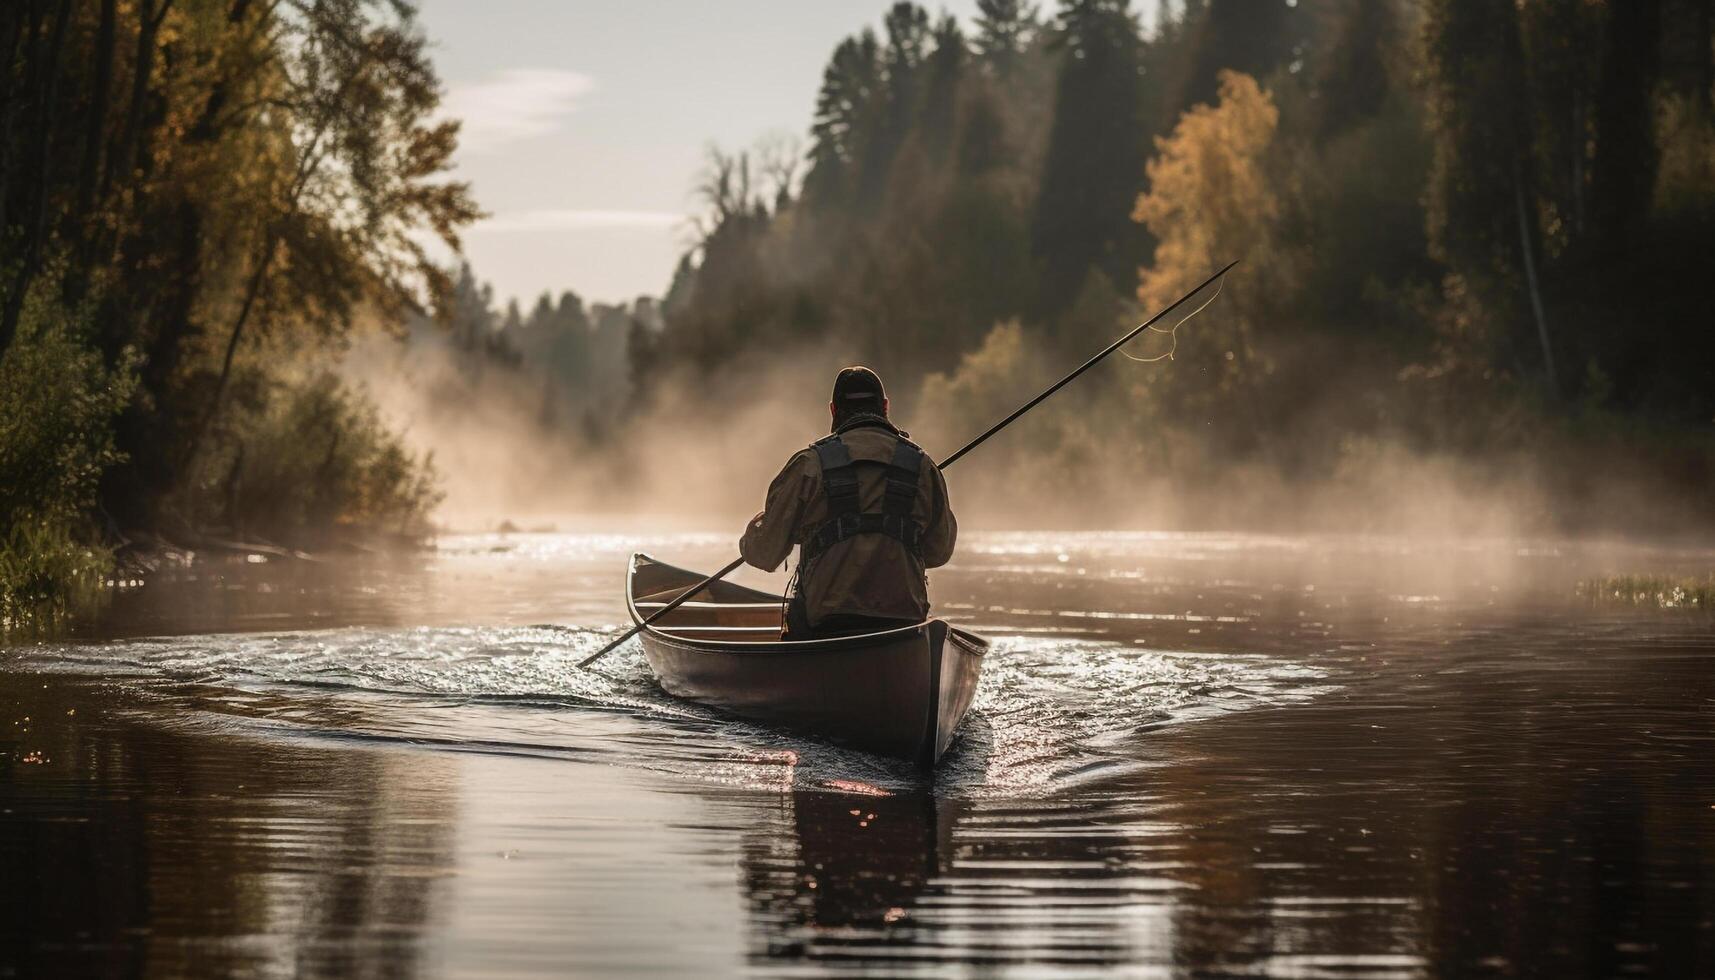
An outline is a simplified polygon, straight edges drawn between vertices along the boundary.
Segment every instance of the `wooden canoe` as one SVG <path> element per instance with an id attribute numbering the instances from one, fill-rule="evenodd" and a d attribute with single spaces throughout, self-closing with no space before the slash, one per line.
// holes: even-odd
<path id="1" fill-rule="evenodd" d="M 646 658 L 665 691 L 750 720 L 881 755 L 910 760 L 925 769 L 932 768 L 947 750 L 973 699 L 989 641 L 936 619 L 884 632 L 806 641 L 783 641 L 780 637 L 783 602 L 781 597 L 721 580 L 640 633 Z M 642 553 L 632 557 L 627 584 L 627 609 L 638 624 L 706 575 L 664 564 Z"/>

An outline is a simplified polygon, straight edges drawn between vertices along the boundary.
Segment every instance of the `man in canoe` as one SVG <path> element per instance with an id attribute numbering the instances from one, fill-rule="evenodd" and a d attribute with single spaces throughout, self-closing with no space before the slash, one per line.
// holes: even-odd
<path id="1" fill-rule="evenodd" d="M 888 419 L 889 403 L 880 378 L 867 367 L 847 367 L 836 376 L 830 403 L 832 434 L 793 455 L 769 487 L 764 510 L 748 525 L 739 545 L 745 562 L 769 572 L 780 566 L 796 544 L 801 548 L 785 622 L 786 639 L 807 639 L 869 632 L 922 622 L 929 612 L 925 569 L 943 566 L 953 554 L 957 528 L 942 475 L 934 462 Z"/>

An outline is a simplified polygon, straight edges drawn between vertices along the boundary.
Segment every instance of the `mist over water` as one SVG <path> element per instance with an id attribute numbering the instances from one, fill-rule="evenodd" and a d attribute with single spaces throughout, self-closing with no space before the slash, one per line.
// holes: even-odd
<path id="1" fill-rule="evenodd" d="M 34 874 L 72 914 L 8 906 L 26 973 L 143 955 L 170 973 L 195 962 L 233 971 L 532 973 L 639 968 L 671 972 L 928 975 L 992 968 L 1078 976 L 1092 971 L 1391 976 L 1645 972 L 1694 976 L 1715 959 L 1714 909 L 1694 884 L 1711 876 L 1715 643 L 1706 611 L 1604 609 L 1575 594 L 1577 581 L 1634 568 L 1687 573 L 1715 563 L 1707 549 L 1563 540 L 1158 533 L 972 533 L 930 584 L 939 614 L 994 639 L 975 706 L 945 763 L 930 781 L 899 764 L 738 722 L 662 694 L 633 646 L 585 672 L 574 665 L 621 629 L 624 556 L 638 548 L 692 568 L 715 568 L 731 554 L 729 533 L 635 533 L 613 527 L 598 533 L 453 535 L 428 555 L 208 565 L 125 592 L 86 638 L 9 652 L 0 697 L 20 761 L 0 782 L 2 818 L 28 830 L 0 844 L 7 869 L 101 854 L 106 877 L 94 896 L 77 876 Z M 248 880 L 264 903 L 236 903 L 227 891 Z M 747 583 L 778 589 L 785 579 L 745 570 Z"/>
<path id="2" fill-rule="evenodd" d="M 1138 363 L 1115 356 L 981 446 L 946 474 L 960 526 L 985 530 L 1011 528 L 1212 530 L 1483 539 L 1626 533 L 1707 541 L 1701 500 L 1633 465 L 1562 447 L 1466 454 L 1428 451 L 1387 435 L 1350 435 L 1330 458 L 1325 431 L 1267 438 L 1252 458 L 1235 459 L 1203 441 L 1196 416 L 1162 416 L 1143 394 L 1153 385 L 1207 369 L 1188 360 Z M 618 397 L 586 406 L 583 426 L 544 422 L 540 380 L 527 372 L 470 363 L 444 336 L 424 327 L 402 344 L 387 335 L 367 336 L 338 367 L 373 399 L 411 448 L 434 459 L 445 497 L 435 517 L 446 528 L 463 532 L 510 527 L 585 531 L 642 524 L 678 531 L 740 525 L 761 507 L 769 481 L 794 453 L 827 434 L 829 388 L 851 353 L 836 342 L 749 356 L 707 376 L 672 369 L 654 382 L 649 399 L 635 402 Z M 893 418 L 936 460 L 944 459 L 1082 360 L 1083 354 L 1026 346 L 1007 352 L 1004 367 L 976 360 L 953 374 L 887 379 Z M 1219 298 L 1179 330 L 1210 330 L 1224 314 Z M 1147 336 L 1126 348 L 1152 353 Z"/>
<path id="3" fill-rule="evenodd" d="M 617 627 L 542 625 L 353 626 L 309 631 L 197 635 L 43 647 L 29 657 L 34 666 L 129 678 L 159 693 L 195 689 L 198 715 L 215 715 L 239 727 L 318 737 L 389 740 L 461 751 L 604 758 L 617 764 L 745 785 L 811 788 L 860 781 L 885 788 L 922 784 L 910 767 L 733 721 L 661 692 L 635 644 L 589 671 L 575 665 L 610 640 Z M 937 776 L 938 789 L 969 794 L 1055 793 L 1068 783 L 1136 768 L 1119 746 L 1129 737 L 1159 725 L 1216 713 L 1304 701 L 1328 690 L 1319 669 L 1256 655 L 1148 648 L 1123 628 L 1127 620 L 1233 625 L 1249 621 L 1245 615 L 1117 614 L 1102 609 L 1005 607 L 953 601 L 942 613 L 996 637 L 962 745 Z M 469 536 L 449 539 L 427 570 L 387 573 L 442 581 L 434 591 L 414 597 L 386 586 L 353 584 L 356 591 L 406 605 L 403 615 L 481 619 L 536 611 L 561 619 L 568 606 L 599 618 L 613 614 L 625 546 L 648 546 L 666 551 L 711 551 L 718 535 L 680 535 L 657 539 L 561 534 Z M 1044 535 L 995 536 L 973 548 L 994 575 L 1041 580 L 1068 570 Z M 617 716 L 627 734 L 612 743 L 581 730 L 590 712 Z M 303 590 L 241 573 L 236 588 L 269 596 Z M 350 608 L 334 616 L 363 620 L 378 611 Z M 1093 542 L 1081 555 L 1102 560 L 1103 547 Z M 462 599 L 441 591 L 465 583 Z M 545 575 L 518 571 L 537 564 Z"/>

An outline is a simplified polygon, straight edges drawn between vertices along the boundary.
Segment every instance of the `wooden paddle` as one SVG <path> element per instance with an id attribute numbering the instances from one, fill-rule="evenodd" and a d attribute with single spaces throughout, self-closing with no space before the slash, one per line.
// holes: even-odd
<path id="1" fill-rule="evenodd" d="M 1040 393 L 938 464 L 939 468 L 943 470 L 1069 383 L 1151 327 L 1206 288 L 1239 263 L 1235 260 L 1216 272 L 1179 299 L 1096 354 L 1070 373 Z M 605 656 L 648 626 L 737 569 L 744 562 L 741 556 L 679 595 L 599 651 L 580 662 L 579 667 L 586 667 Z"/>

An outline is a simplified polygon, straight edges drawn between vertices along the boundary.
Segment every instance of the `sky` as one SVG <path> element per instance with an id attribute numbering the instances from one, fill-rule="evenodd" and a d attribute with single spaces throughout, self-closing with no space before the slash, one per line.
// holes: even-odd
<path id="1" fill-rule="evenodd" d="M 478 202 L 491 216 L 464 233 L 465 251 L 478 278 L 493 284 L 499 302 L 516 297 L 526 309 L 542 291 L 572 290 L 589 302 L 612 302 L 665 292 L 672 270 L 689 243 L 693 184 L 711 144 L 730 150 L 747 149 L 763 139 L 796 138 L 806 147 L 813 106 L 825 61 L 841 38 L 872 25 L 879 33 L 884 0 L 691 0 L 421 0 L 418 14 L 446 88 L 444 110 L 465 120 L 456 176 L 472 182 Z M 976 0 L 954 0 L 929 9 L 947 9 L 969 26 Z"/>

